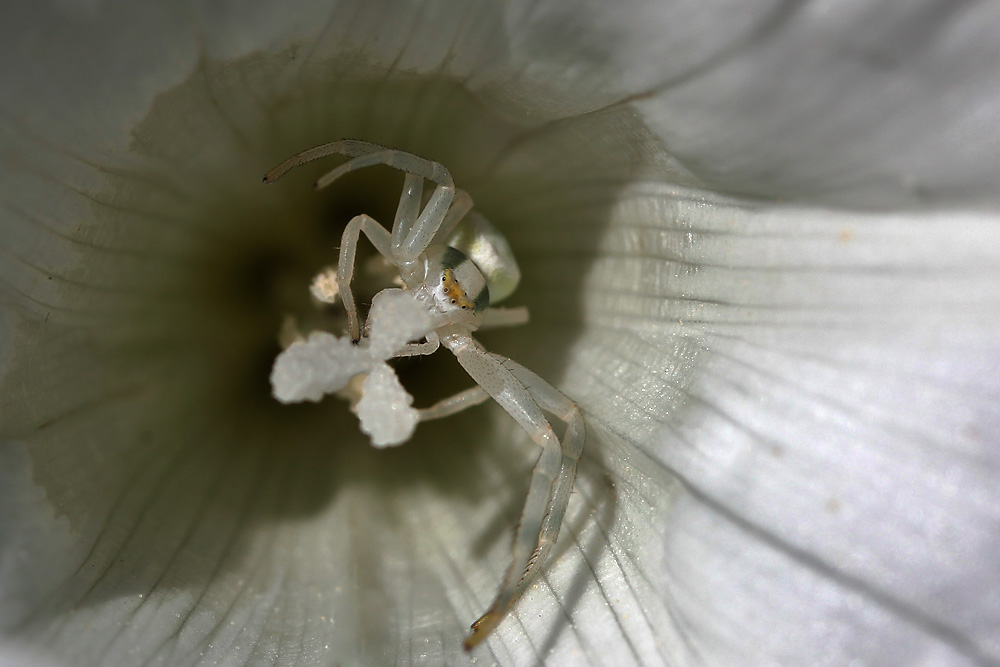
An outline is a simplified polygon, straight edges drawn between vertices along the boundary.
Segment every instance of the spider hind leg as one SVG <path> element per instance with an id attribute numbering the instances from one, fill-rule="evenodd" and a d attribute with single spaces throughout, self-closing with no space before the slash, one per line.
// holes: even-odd
<path id="1" fill-rule="evenodd" d="M 463 646 L 469 651 L 483 641 L 499 624 L 532 583 L 546 562 L 563 522 L 585 441 L 585 424 L 579 408 L 553 386 L 528 369 L 504 357 L 489 353 L 469 336 L 445 342 L 471 377 L 508 412 L 542 449 L 532 473 L 529 489 L 512 549 L 512 560 L 492 605 L 472 626 Z M 562 440 L 555 433 L 542 411 L 548 412 L 567 424 Z"/>

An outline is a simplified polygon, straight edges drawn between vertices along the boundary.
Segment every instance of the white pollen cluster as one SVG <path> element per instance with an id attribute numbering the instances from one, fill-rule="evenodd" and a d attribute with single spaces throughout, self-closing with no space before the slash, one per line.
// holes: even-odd
<path id="1" fill-rule="evenodd" d="M 317 301 L 328 304 L 334 304 L 339 296 L 339 285 L 337 281 L 337 272 L 336 268 L 327 268 L 315 277 L 310 287 L 310 292 Z"/>
<path id="2" fill-rule="evenodd" d="M 399 289 L 386 289 L 375 296 L 369 315 L 366 335 L 356 345 L 347 337 L 338 337 L 326 332 L 313 332 L 304 340 L 293 343 L 276 358 L 271 375 L 272 392 L 275 398 L 283 403 L 309 401 L 318 402 L 324 395 L 342 391 L 353 378 L 361 374 L 368 374 L 362 385 L 360 400 L 353 407 L 361 422 L 361 430 L 370 436 L 374 446 L 383 447 L 402 444 L 410 438 L 419 420 L 419 412 L 412 407 L 413 398 L 401 384 L 395 372 L 387 362 L 409 342 L 424 338 L 432 330 L 429 312 L 410 293 Z"/>

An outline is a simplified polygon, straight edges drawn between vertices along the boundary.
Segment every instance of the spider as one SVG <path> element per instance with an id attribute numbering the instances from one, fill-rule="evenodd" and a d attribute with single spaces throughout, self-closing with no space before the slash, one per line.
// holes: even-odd
<path id="1" fill-rule="evenodd" d="M 511 294 L 519 279 L 518 267 L 504 237 L 478 213 L 469 214 L 473 207 L 471 196 L 455 188 L 451 175 L 443 165 L 406 152 L 359 140 L 342 140 L 311 148 L 277 165 L 264 176 L 264 183 L 272 183 L 290 170 L 311 161 L 338 154 L 352 158 L 316 181 L 316 189 L 326 187 L 348 172 L 381 163 L 406 173 L 391 233 L 364 213 L 353 218 L 343 232 L 335 280 L 348 318 L 348 334 L 355 345 L 366 342 L 351 288 L 357 244 L 362 232 L 382 256 L 398 269 L 404 291 L 408 292 L 427 317 L 423 342 L 408 341 L 387 353 L 392 357 L 432 354 L 443 344 L 478 385 L 419 411 L 420 421 L 447 416 L 493 398 L 527 433 L 542 450 L 533 469 L 529 489 L 513 545 L 513 558 L 492 605 L 472 626 L 463 646 L 470 651 L 492 632 L 527 589 L 545 563 L 562 525 L 585 439 L 585 423 L 578 407 L 551 384 L 512 360 L 489 352 L 471 336 L 481 325 L 498 326 L 520 324 L 527 320 L 525 309 L 490 309 L 490 305 Z M 549 412 L 567 425 L 560 440 L 544 414 Z M 424 179 L 437 184 L 422 208 Z"/>

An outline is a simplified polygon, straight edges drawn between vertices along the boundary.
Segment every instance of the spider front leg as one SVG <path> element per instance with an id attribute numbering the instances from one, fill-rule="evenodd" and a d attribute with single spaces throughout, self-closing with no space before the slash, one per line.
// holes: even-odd
<path id="1" fill-rule="evenodd" d="M 545 562 L 557 538 L 565 514 L 585 440 L 585 428 L 582 416 L 577 406 L 551 385 L 532 372 L 508 359 L 489 353 L 468 334 L 454 333 L 443 338 L 443 342 L 456 356 L 459 362 L 481 388 L 512 416 L 542 450 L 534 469 L 513 547 L 513 559 L 492 605 L 473 625 L 464 645 L 469 651 L 486 638 L 528 588 Z M 543 410 L 554 415 L 568 425 L 561 441 L 543 414 Z"/>
<path id="2" fill-rule="evenodd" d="M 327 187 L 346 173 L 380 164 L 403 171 L 406 175 L 390 237 L 391 252 L 380 250 L 393 264 L 400 268 L 402 278 L 410 289 L 421 280 L 414 265 L 421 254 L 434 242 L 442 242 L 441 237 L 450 232 L 473 206 L 472 199 L 464 192 L 455 188 L 451 174 L 444 165 L 406 152 L 363 141 L 347 139 L 315 147 L 291 157 L 270 170 L 264 176 L 264 183 L 273 183 L 290 170 L 315 160 L 338 154 L 353 158 L 317 179 L 316 189 Z M 437 184 L 435 190 L 421 210 L 424 178 Z M 354 322 L 351 328 L 352 337 L 358 338 L 357 314 L 355 309 L 349 319 Z"/>
<path id="3" fill-rule="evenodd" d="M 362 214 L 352 218 L 343 232 L 338 263 L 337 279 L 338 287 L 348 318 L 348 328 L 353 342 L 360 341 L 360 324 L 356 305 L 350 285 L 354 273 L 356 249 L 360 232 L 364 232 L 377 251 L 392 262 L 393 260 L 390 235 L 386 229 L 369 216 Z"/>
<path id="4" fill-rule="evenodd" d="M 426 336 L 425 342 L 419 343 L 408 343 L 394 354 L 392 358 L 401 358 L 406 357 L 431 355 L 439 349 L 440 344 L 440 340 L 436 333 L 432 332 Z"/>
<path id="5" fill-rule="evenodd" d="M 315 149 L 309 160 L 335 152 L 356 156 L 319 178 L 316 183 L 316 189 L 325 188 L 345 174 L 363 168 L 380 164 L 394 168 L 407 173 L 391 235 L 393 254 L 397 264 L 415 260 L 430 244 L 441 227 L 455 198 L 456 190 L 451 174 L 442 164 L 396 149 L 389 149 L 356 141 L 342 141 Z M 419 208 L 423 189 L 422 178 L 438 184 L 421 212 Z M 367 146 L 365 154 L 360 154 L 361 146 Z M 464 212 L 471 208 L 471 198 Z"/>
<path id="6" fill-rule="evenodd" d="M 346 173 L 370 166 L 381 164 L 403 171 L 407 175 L 392 232 L 393 257 L 403 261 L 411 261 L 417 258 L 432 241 L 445 219 L 457 193 L 450 173 L 444 165 L 406 152 L 363 141 L 346 139 L 315 147 L 289 158 L 266 173 L 263 182 L 272 183 L 294 168 L 315 160 L 338 154 L 353 158 L 320 177 L 315 185 L 318 190 L 327 187 Z M 422 193 L 422 182 L 424 178 L 438 184 L 421 212 L 417 215 Z M 471 199 L 466 196 L 459 207 L 458 218 L 472 208 Z"/>
<path id="7" fill-rule="evenodd" d="M 477 386 L 460 392 L 439 401 L 427 408 L 419 409 L 420 421 L 427 421 L 447 417 L 485 402 L 490 396 L 481 387 Z"/>

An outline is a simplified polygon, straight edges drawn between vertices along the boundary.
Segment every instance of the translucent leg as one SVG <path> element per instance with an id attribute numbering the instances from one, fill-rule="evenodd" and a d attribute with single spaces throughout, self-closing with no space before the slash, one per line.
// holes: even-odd
<path id="1" fill-rule="evenodd" d="M 415 260 L 429 246 L 443 222 L 451 205 L 454 195 L 454 186 L 438 185 L 408 235 L 398 244 L 394 243 L 394 250 L 398 259 L 402 262 Z"/>
<path id="2" fill-rule="evenodd" d="M 315 160 L 335 155 L 344 155 L 350 157 L 355 157 L 373 153 L 394 150 L 387 147 L 360 140 L 344 139 L 339 141 L 320 145 L 299 153 L 284 161 L 267 172 L 263 179 L 265 183 L 273 183 L 289 171 L 294 168 Z"/>
<path id="3" fill-rule="evenodd" d="M 536 577 L 558 535 L 565 513 L 585 439 L 585 428 L 580 410 L 556 389 L 533 373 L 508 359 L 488 353 L 469 336 L 453 336 L 444 340 L 470 376 L 508 412 L 542 449 L 532 474 L 529 490 L 513 546 L 513 559 L 493 604 L 473 625 L 464 647 L 469 651 L 488 636 Z M 542 413 L 543 408 L 567 423 L 566 434 L 561 442 Z"/>
<path id="4" fill-rule="evenodd" d="M 427 408 L 419 410 L 421 421 L 425 421 L 447 417 L 484 402 L 491 397 L 481 387 L 476 386 L 440 401 Z"/>
<path id="5" fill-rule="evenodd" d="M 532 371 L 517 363 L 494 354 L 493 357 L 499 359 L 528 390 L 543 410 L 554 415 L 567 425 L 562 441 L 562 457 L 560 473 L 554 485 L 545 517 L 538 537 L 539 547 L 544 544 L 546 555 L 556 539 L 565 515 L 585 441 L 585 423 L 578 406 L 553 386 Z M 544 561 L 544 556 L 539 556 L 538 561 Z"/>
<path id="6" fill-rule="evenodd" d="M 419 214 L 423 190 L 423 178 L 419 175 L 407 173 L 405 177 L 403 189 L 399 200 L 392 230 L 392 236 L 394 248 L 408 236 Z"/>
<path id="7" fill-rule="evenodd" d="M 415 260 L 429 245 L 444 221 L 455 197 L 455 187 L 449 171 L 441 164 L 396 149 L 386 149 L 355 157 L 321 177 L 316 184 L 317 189 L 326 187 L 348 172 L 378 164 L 383 164 L 403 171 L 410 175 L 425 178 L 438 184 L 418 218 L 407 228 L 403 225 L 394 226 L 392 237 L 393 254 L 398 263 Z M 407 193 L 413 182 L 411 178 L 404 185 L 404 193 L 400 203 L 406 198 L 408 207 L 420 200 Z"/>
<path id="8" fill-rule="evenodd" d="M 394 354 L 392 358 L 430 355 L 437 351 L 440 346 L 440 340 L 436 333 L 432 332 L 426 336 L 426 341 L 422 343 L 408 343 L 401 349 Z"/>
<path id="9" fill-rule="evenodd" d="M 386 149 L 355 157 L 321 177 L 316 184 L 317 189 L 326 187 L 348 172 L 379 164 L 390 166 L 415 176 L 425 178 L 438 184 L 423 210 L 404 236 L 404 225 L 394 226 L 392 237 L 393 257 L 399 262 L 411 261 L 417 258 L 429 245 L 445 219 L 454 198 L 455 190 L 451 175 L 443 165 L 399 150 Z M 408 207 L 418 200 L 407 193 L 413 182 L 411 178 L 404 186 L 404 193 L 401 199 L 406 198 Z"/>
<path id="10" fill-rule="evenodd" d="M 337 275 L 338 288 L 348 317 L 348 326 L 351 337 L 356 343 L 360 338 L 360 327 L 357 309 L 350 285 L 354 273 L 356 249 L 360 232 L 364 232 L 379 253 L 392 260 L 390 235 L 379 223 L 363 213 L 353 218 L 348 224 L 342 236 Z"/>
<path id="11" fill-rule="evenodd" d="M 442 186 L 447 186 L 454 192 L 454 183 L 449 171 L 441 164 L 400 150 L 384 148 L 378 151 L 358 156 L 339 166 L 319 178 L 316 183 L 316 188 L 321 189 L 327 187 L 346 173 L 370 166 L 381 164 L 409 173 L 415 174 L 432 181 Z"/>
<path id="12" fill-rule="evenodd" d="M 315 147 L 298 154 L 276 166 L 264 176 L 264 183 L 272 183 L 297 166 L 335 154 L 347 155 L 353 158 L 322 176 L 316 183 L 317 190 L 326 187 L 348 172 L 379 164 L 398 169 L 408 174 L 392 234 L 393 258 L 397 264 L 414 260 L 429 246 L 445 220 L 454 199 L 456 190 L 450 173 L 444 165 L 397 149 L 393 149 L 357 140 L 342 140 Z M 411 176 L 428 179 L 438 185 L 417 220 L 410 222 L 414 207 L 419 208 L 421 186 L 418 192 Z M 472 207 L 469 197 L 469 207 L 457 212 L 449 224 L 456 223 Z"/>

